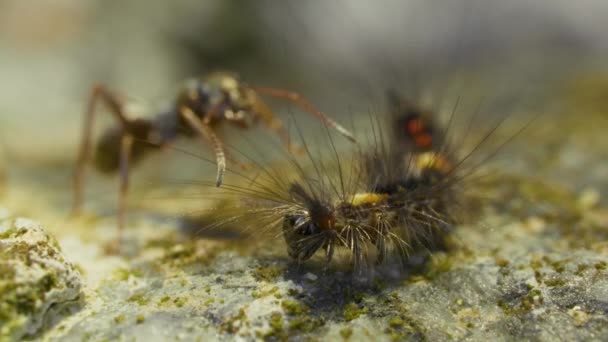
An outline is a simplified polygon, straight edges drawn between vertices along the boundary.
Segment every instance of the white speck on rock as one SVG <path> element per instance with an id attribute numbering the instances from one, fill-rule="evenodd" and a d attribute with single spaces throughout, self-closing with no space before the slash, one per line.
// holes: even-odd
<path id="1" fill-rule="evenodd" d="M 304 278 L 310 281 L 316 281 L 318 278 L 318 276 L 312 273 L 309 272 L 304 275 Z"/>

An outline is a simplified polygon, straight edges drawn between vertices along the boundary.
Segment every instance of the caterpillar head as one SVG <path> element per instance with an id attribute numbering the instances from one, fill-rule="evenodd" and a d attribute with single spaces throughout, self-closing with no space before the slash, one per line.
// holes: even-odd
<path id="1" fill-rule="evenodd" d="M 301 209 L 285 216 L 283 222 L 283 235 L 286 242 L 290 257 L 299 262 L 302 262 L 312 257 L 319 249 L 324 248 L 328 257 L 331 258 L 331 253 L 333 249 L 333 241 L 336 237 L 335 226 L 335 210 L 331 205 L 307 193 L 301 185 L 295 183 L 290 187 L 290 192 L 294 199 L 301 205 Z"/>

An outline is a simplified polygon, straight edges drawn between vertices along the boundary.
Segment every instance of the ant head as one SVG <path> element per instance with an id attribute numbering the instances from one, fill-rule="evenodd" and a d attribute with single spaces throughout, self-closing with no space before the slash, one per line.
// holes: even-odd
<path id="1" fill-rule="evenodd" d="M 228 96 L 230 101 L 232 102 L 241 97 L 242 97 L 243 87 L 241 82 L 237 74 L 228 72 L 214 72 L 203 77 L 190 79 L 186 83 L 186 89 L 190 99 L 194 99 L 198 101 L 206 102 L 221 95 Z"/>
<path id="2" fill-rule="evenodd" d="M 218 71 L 207 75 L 202 79 L 200 83 L 209 87 L 217 89 L 222 92 L 228 94 L 240 91 L 241 86 L 241 82 L 237 74 L 230 72 Z"/>
<path id="3" fill-rule="evenodd" d="M 248 86 L 244 84 L 236 73 L 226 72 L 215 72 L 207 77 L 205 84 L 209 87 L 218 92 L 223 94 L 224 98 L 235 113 L 236 113 L 240 110 L 247 109 L 250 105 L 251 90 Z"/>

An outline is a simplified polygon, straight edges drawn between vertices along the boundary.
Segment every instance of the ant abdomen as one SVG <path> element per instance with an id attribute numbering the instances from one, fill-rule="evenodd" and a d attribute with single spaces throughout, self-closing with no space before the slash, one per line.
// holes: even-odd
<path id="1" fill-rule="evenodd" d="M 128 130 L 133 139 L 132 146 L 129 153 L 129 162 L 132 166 L 139 162 L 146 155 L 150 152 L 160 147 L 155 141 L 160 139 L 151 136 L 158 132 L 155 127 L 149 122 L 145 120 L 137 119 L 129 123 L 129 127 L 119 126 L 115 127 L 108 130 L 102 135 L 97 143 L 94 160 L 95 166 L 100 172 L 107 173 L 113 173 L 119 170 L 120 166 L 122 140 L 125 135 L 125 130 Z"/>

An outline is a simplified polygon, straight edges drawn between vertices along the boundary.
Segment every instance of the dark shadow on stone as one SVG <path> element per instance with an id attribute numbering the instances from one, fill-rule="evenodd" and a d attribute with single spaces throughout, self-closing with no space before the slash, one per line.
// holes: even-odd
<path id="1" fill-rule="evenodd" d="M 298 285 L 303 290 L 292 293 L 292 297 L 306 305 L 310 310 L 310 315 L 336 319 L 342 319 L 360 305 L 364 311 L 363 303 L 364 299 L 374 296 L 379 297 L 385 297 L 395 289 L 403 287 L 405 282 L 413 276 L 425 274 L 429 255 L 415 255 L 409 258 L 408 262 L 404 265 L 397 261 L 389 262 L 371 267 L 364 272 L 354 273 L 348 264 L 340 264 L 334 263 L 324 270 L 324 262 L 320 260 L 311 260 L 302 264 L 298 264 L 292 261 L 288 261 L 283 277 Z"/>
<path id="2" fill-rule="evenodd" d="M 203 216 L 190 216 L 186 217 L 180 217 L 176 223 L 181 234 L 187 237 L 208 239 L 225 240 L 243 240 L 250 236 L 246 234 L 241 230 L 229 225 L 224 226 L 219 229 L 204 229 L 214 223 L 215 221 L 211 218 Z"/>

